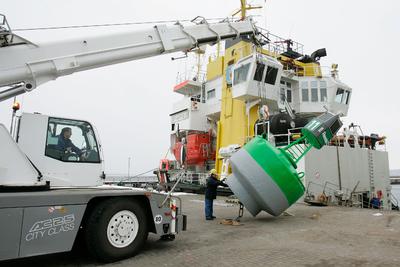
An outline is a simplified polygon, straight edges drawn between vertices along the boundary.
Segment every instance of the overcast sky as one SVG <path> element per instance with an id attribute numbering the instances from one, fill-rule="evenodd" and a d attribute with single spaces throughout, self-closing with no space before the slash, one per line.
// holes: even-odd
<path id="1" fill-rule="evenodd" d="M 377 133 L 388 137 L 387 144 L 391 169 L 400 168 L 399 78 L 400 50 L 400 0 L 375 1 L 367 0 L 338 0 L 332 1 L 310 0 L 267 0 L 264 9 L 254 12 L 260 25 L 265 27 L 275 34 L 303 43 L 308 54 L 319 48 L 327 47 L 328 57 L 321 60 L 322 65 L 339 64 L 340 79 L 354 89 L 349 114 L 344 124 L 352 122 L 361 125 L 365 133 Z M 131 174 L 153 169 L 169 148 L 169 115 L 172 103 L 181 97 L 172 92 L 180 62 L 170 61 L 171 55 L 156 57 L 74 74 L 45 84 L 34 91 L 19 98 L 24 112 L 38 112 L 51 115 L 89 120 L 97 127 L 103 146 L 107 173 L 127 173 L 128 157 L 132 157 Z M 44 0 L 39 1 L 23 0 L 1 0 L 0 12 L 6 15 L 13 29 L 38 27 L 116 23 L 124 22 L 187 19 L 200 15 L 209 18 L 226 17 L 239 7 L 240 0 L 177 0 L 161 1 L 151 0 L 141 1 L 115 0 L 111 1 L 97 0 L 70 0 L 66 1 Z M 22 32 L 17 33 L 36 43 L 60 40 L 80 36 L 107 34 L 114 30 L 110 28 L 97 28 L 89 30 L 73 30 Z M 12 101 L 0 102 L 0 122 L 8 126 L 10 122 Z M 126 31 L 139 28 L 126 26 L 115 29 Z M 255 0 L 253 4 L 265 2 Z"/>

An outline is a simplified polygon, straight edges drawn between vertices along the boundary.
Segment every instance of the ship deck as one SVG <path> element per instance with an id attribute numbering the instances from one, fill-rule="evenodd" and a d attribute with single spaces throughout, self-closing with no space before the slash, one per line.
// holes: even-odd
<path id="1" fill-rule="evenodd" d="M 395 211 L 385 211 L 339 207 L 315 207 L 300 203 L 294 205 L 287 211 L 291 214 L 273 217 L 263 212 L 254 218 L 246 210 L 239 226 L 223 225 L 219 223 L 223 218 L 236 218 L 238 211 L 238 205 L 225 203 L 225 197 L 219 197 L 214 206 L 214 212 L 217 217 L 215 221 L 205 221 L 203 213 L 203 195 L 183 195 L 183 208 L 188 217 L 188 231 L 179 234 L 173 242 L 160 241 L 151 235 L 143 251 L 135 257 L 115 263 L 108 266 L 260 266 L 400 266 L 400 213 Z M 25 264 L 43 266 L 95 266 L 100 264 L 87 256 L 87 251 L 80 249 L 76 249 L 72 252 L 17 260 L 1 263 L 10 266 L 21 266 Z M 376 216 L 378 212 L 383 215 Z"/>

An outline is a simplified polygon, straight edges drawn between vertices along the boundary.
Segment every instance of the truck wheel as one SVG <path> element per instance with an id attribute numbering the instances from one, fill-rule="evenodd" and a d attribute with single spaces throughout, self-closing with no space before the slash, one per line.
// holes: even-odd
<path id="1" fill-rule="evenodd" d="M 148 235 L 146 215 L 142 206 L 133 200 L 116 198 L 104 201 L 95 207 L 89 216 L 85 231 L 85 237 L 87 246 L 90 253 L 99 260 L 106 262 L 110 262 L 133 256 L 140 250 L 146 240 Z"/>

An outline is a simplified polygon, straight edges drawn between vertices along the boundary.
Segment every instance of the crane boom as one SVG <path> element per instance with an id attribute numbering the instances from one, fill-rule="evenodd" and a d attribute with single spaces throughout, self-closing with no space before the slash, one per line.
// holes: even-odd
<path id="1" fill-rule="evenodd" d="M 72 73 L 143 58 L 180 51 L 188 51 L 200 45 L 213 43 L 226 39 L 237 38 L 243 36 L 254 36 L 255 28 L 251 20 L 234 22 L 224 21 L 210 25 L 204 18 L 201 23 L 190 26 L 184 26 L 179 23 L 171 26 L 157 25 L 150 29 L 89 38 L 84 38 L 38 45 L 32 43 L 12 33 L 10 29 L 0 27 L 0 88 L 4 88 L 0 93 L 0 101 L 31 91 L 40 85 L 47 82 Z"/>

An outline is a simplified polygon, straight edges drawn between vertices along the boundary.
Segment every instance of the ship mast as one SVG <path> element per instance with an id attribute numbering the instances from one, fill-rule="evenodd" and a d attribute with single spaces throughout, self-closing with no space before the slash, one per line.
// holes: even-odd
<path id="1" fill-rule="evenodd" d="M 261 6 L 252 6 L 247 4 L 247 0 L 240 0 L 241 4 L 241 8 L 232 14 L 232 16 L 235 16 L 240 13 L 241 15 L 241 20 L 244 20 L 247 16 L 247 10 L 259 9 L 263 7 Z"/>
<path id="2" fill-rule="evenodd" d="M 246 8 L 247 0 L 241 0 L 241 18 L 243 21 L 246 17 L 246 10 L 247 12 Z"/>

